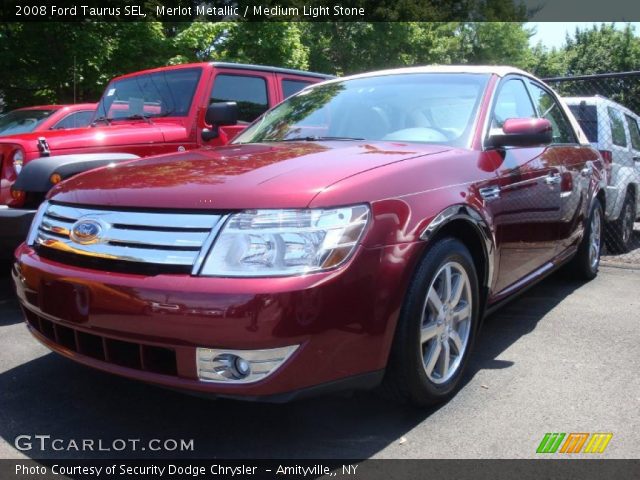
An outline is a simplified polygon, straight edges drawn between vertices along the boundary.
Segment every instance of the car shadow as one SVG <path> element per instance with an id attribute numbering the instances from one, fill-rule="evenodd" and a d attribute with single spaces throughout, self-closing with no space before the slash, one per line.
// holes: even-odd
<path id="1" fill-rule="evenodd" d="M 0 290 L 0 326 L 5 326 L 23 322 L 22 315 L 13 313 L 19 308 L 18 303 L 15 297 L 15 293 L 14 288 L 10 274 L 10 266 L 0 263 Z"/>
<path id="2" fill-rule="evenodd" d="M 560 270 L 503 306 L 494 313 L 485 318 L 472 355 L 464 382 L 465 386 L 480 370 L 509 368 L 514 362 L 497 359 L 501 353 L 524 336 L 534 331 L 538 323 L 542 319 L 568 296 L 582 286 L 586 282 L 568 278 L 565 272 Z"/>
<path id="3" fill-rule="evenodd" d="M 153 452 L 145 451 L 42 451 L 38 448 L 22 452 L 32 458 L 244 458 L 368 458 L 400 438 L 434 413 L 437 408 L 419 410 L 391 403 L 370 392 L 320 397 L 286 404 L 251 403 L 227 400 L 208 400 L 158 388 L 88 369 L 54 354 L 46 354 L 0 374 L 0 436 L 12 446 L 17 436 L 43 434 L 67 440 L 100 439 L 108 446 L 115 439 L 140 439 L 142 444 L 152 439 L 194 439 L 194 451 Z M 486 320 L 464 382 L 468 383 L 482 369 L 508 368 L 512 363 L 496 360 L 502 352 L 521 337 L 531 332 L 546 313 L 581 284 L 564 281 L 555 276 L 546 280 Z"/>

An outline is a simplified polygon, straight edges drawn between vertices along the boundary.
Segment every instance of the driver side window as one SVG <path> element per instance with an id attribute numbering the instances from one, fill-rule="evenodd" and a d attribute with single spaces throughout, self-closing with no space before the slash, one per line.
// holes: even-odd
<path id="1" fill-rule="evenodd" d="M 536 114 L 531 100 L 523 81 L 519 79 L 510 79 L 504 83 L 501 87 L 496 100 L 492 117 L 491 129 L 502 129 L 505 121 L 510 118 L 535 118 Z"/>

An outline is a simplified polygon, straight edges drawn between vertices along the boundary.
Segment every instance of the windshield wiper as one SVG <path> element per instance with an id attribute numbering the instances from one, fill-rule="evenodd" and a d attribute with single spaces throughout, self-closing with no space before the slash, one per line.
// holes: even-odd
<path id="1" fill-rule="evenodd" d="M 151 124 L 153 123 L 150 118 L 150 116 L 142 114 L 135 114 L 124 117 L 122 118 L 125 120 L 144 120 L 146 123 Z"/>
<path id="2" fill-rule="evenodd" d="M 306 136 L 302 137 L 297 137 L 287 138 L 279 140 L 266 140 L 264 141 L 282 142 L 305 141 L 328 141 L 332 140 L 337 141 L 358 141 L 365 140 L 364 138 L 352 137 L 328 136 Z"/>
<path id="3" fill-rule="evenodd" d="M 93 120 L 91 124 L 92 127 L 95 127 L 98 122 L 106 123 L 107 125 L 111 125 L 113 119 L 109 117 L 105 116 L 100 116 Z"/>

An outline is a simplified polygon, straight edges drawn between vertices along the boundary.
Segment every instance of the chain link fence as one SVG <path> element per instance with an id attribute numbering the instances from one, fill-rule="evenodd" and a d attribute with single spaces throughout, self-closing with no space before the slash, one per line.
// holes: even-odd
<path id="1" fill-rule="evenodd" d="M 544 80 L 564 98 L 592 145 L 601 152 L 609 173 L 609 177 L 606 195 L 606 220 L 604 238 L 603 263 L 620 264 L 638 267 L 640 263 L 640 72 L 631 72 L 549 78 Z"/>

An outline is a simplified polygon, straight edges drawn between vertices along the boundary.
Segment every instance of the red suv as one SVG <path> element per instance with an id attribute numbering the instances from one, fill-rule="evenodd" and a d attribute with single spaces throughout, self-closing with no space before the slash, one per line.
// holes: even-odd
<path id="1" fill-rule="evenodd" d="M 102 370 L 161 385 L 229 397 L 280 400 L 331 389 L 381 386 L 400 400 L 423 405 L 448 399 L 459 385 L 484 314 L 565 263 L 581 278 L 594 278 L 599 266 L 605 181 L 602 161 L 557 95 L 542 82 L 521 71 L 505 67 L 465 67 L 408 68 L 372 73 L 312 85 L 261 116 L 229 145 L 139 160 L 88 172 L 57 185 L 38 212 L 26 243 L 19 247 L 13 275 L 29 329 L 47 347 L 71 359 Z M 218 124 L 233 123 L 222 107 L 215 115 Z"/>

